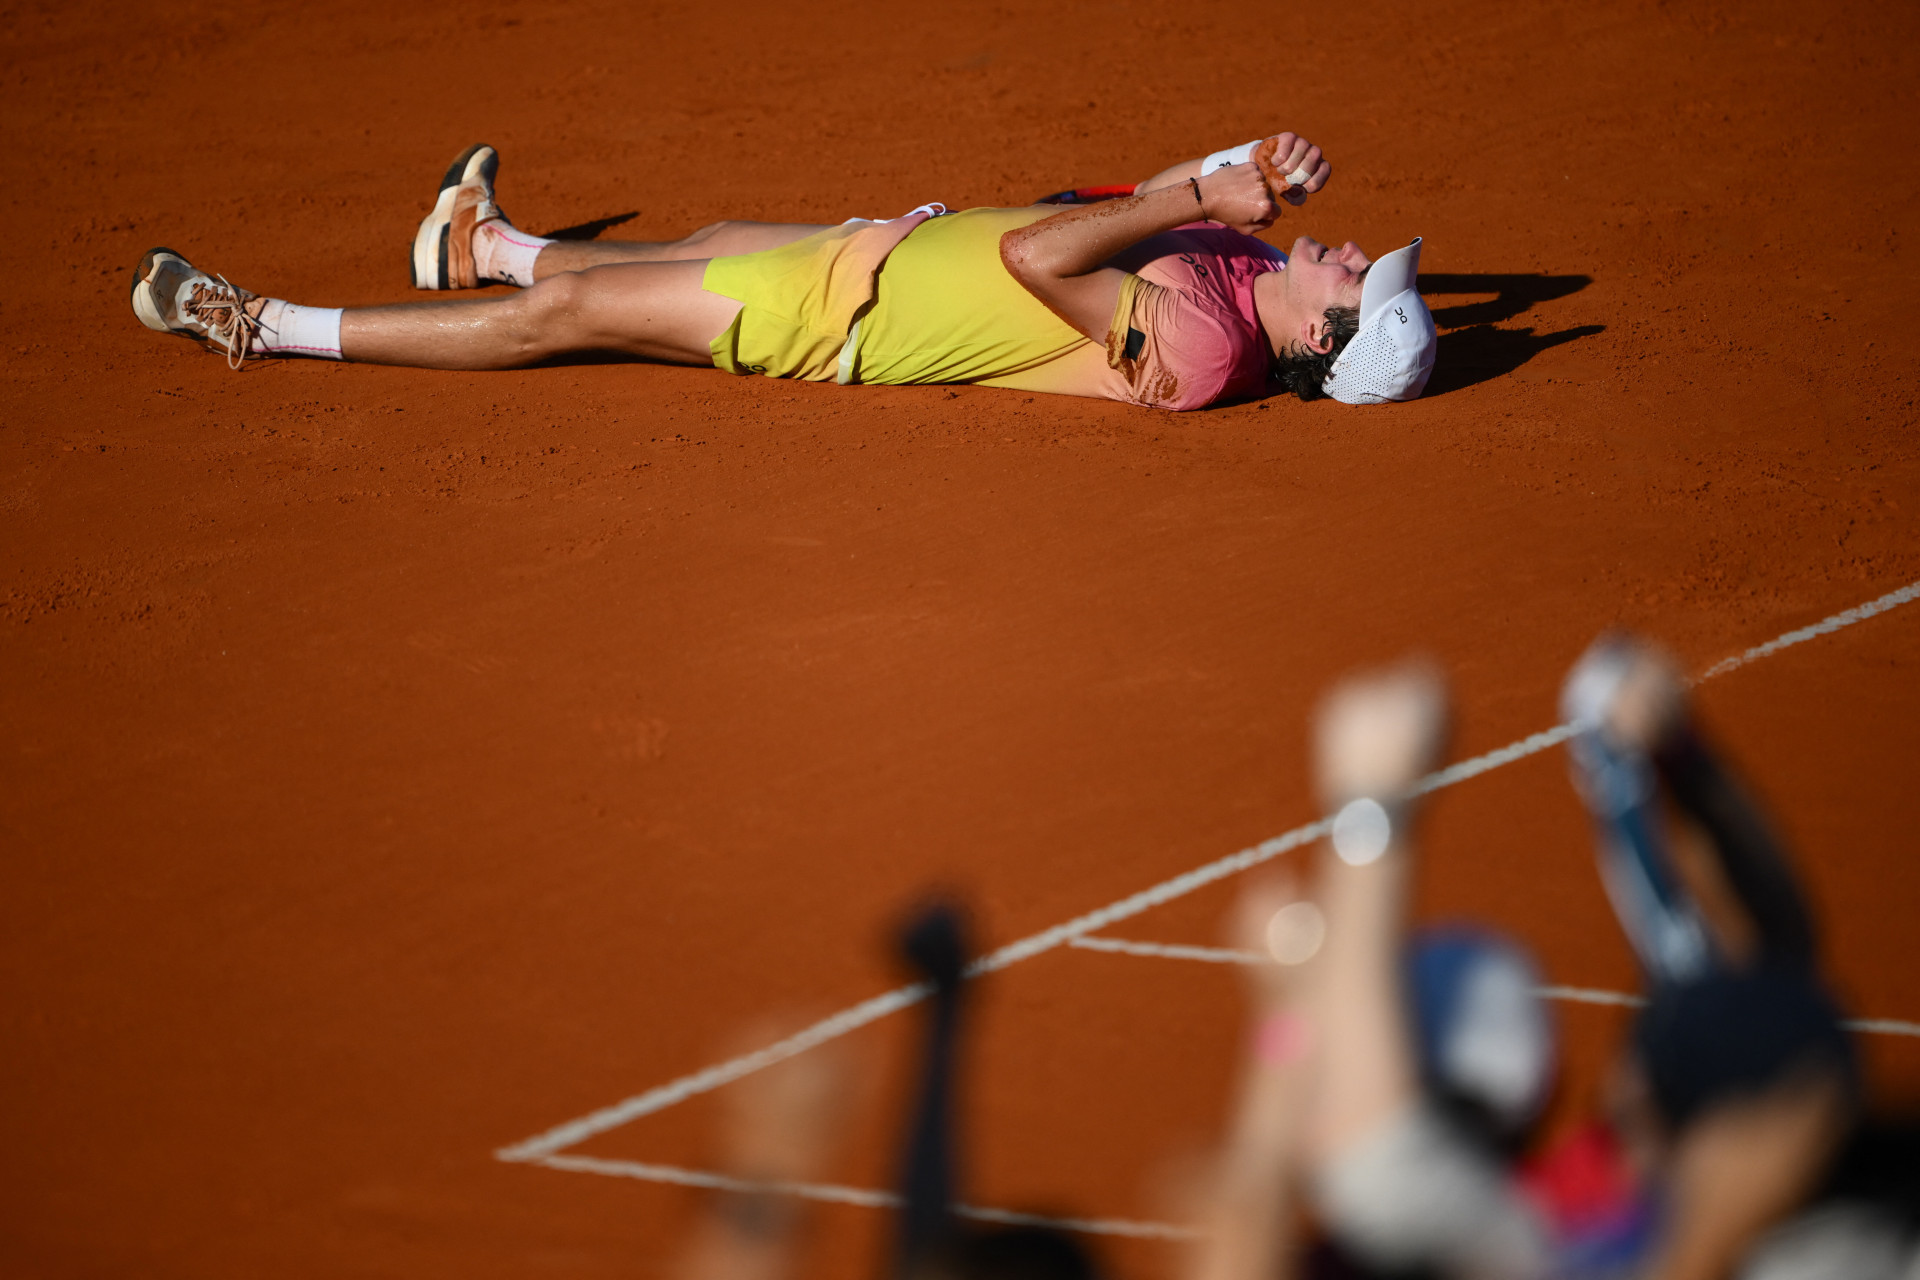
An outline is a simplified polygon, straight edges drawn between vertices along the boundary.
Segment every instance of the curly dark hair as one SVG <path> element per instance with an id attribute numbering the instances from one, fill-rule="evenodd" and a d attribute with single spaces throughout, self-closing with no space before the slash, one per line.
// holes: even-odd
<path id="1" fill-rule="evenodd" d="M 1323 384 L 1334 363 L 1359 328 L 1358 308 L 1333 305 L 1323 312 L 1332 344 L 1324 354 L 1296 345 L 1287 353 L 1276 356 L 1272 369 L 1272 379 L 1304 401 L 1310 401 L 1324 395 Z"/>

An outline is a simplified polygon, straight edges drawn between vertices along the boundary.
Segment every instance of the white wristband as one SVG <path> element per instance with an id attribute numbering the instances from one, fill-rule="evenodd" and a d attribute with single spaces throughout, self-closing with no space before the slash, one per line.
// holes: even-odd
<path id="1" fill-rule="evenodd" d="M 1200 175 L 1204 176 L 1224 167 L 1248 163 L 1251 159 L 1254 151 L 1264 139 L 1258 139 L 1235 147 L 1210 154 L 1202 161 Z"/>
<path id="2" fill-rule="evenodd" d="M 1344 863 L 1357 867 L 1367 865 L 1378 859 L 1388 849 L 1392 836 L 1392 822 L 1387 810 L 1377 801 L 1370 798 L 1360 798 L 1348 802 L 1338 813 L 1333 821 L 1331 834 L 1334 850 Z"/>

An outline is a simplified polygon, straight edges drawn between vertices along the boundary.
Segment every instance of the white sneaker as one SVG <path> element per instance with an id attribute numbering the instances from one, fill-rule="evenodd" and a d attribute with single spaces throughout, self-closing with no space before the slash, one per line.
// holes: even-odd
<path id="1" fill-rule="evenodd" d="M 238 370 L 255 347 L 260 326 L 257 316 L 246 309 L 258 296 L 235 287 L 225 280 L 194 268 L 180 253 L 158 246 L 143 255 L 132 282 L 131 303 L 137 317 L 149 328 L 187 337 L 225 354 L 230 367 Z"/>
<path id="2" fill-rule="evenodd" d="M 421 222 L 412 248 L 411 267 L 413 287 L 427 291 L 479 287 L 480 283 L 472 247 L 473 232 L 481 221 L 502 216 L 493 198 L 493 184 L 498 168 L 498 154 L 491 146 L 476 143 L 458 156 L 443 176 L 433 211 Z"/>

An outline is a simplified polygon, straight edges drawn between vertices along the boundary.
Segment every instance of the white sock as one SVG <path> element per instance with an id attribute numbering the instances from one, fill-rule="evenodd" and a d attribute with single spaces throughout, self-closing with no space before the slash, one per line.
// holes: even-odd
<path id="1" fill-rule="evenodd" d="M 267 299 L 259 315 L 260 325 L 253 348 L 263 354 L 302 356 L 339 360 L 343 358 L 341 348 L 342 309 L 301 306 L 277 299 Z"/>
<path id="2" fill-rule="evenodd" d="M 476 268 L 480 278 L 527 288 L 534 283 L 534 264 L 542 248 L 555 241 L 531 235 L 511 226 L 503 217 L 486 220 L 475 228 L 472 243 Z"/>

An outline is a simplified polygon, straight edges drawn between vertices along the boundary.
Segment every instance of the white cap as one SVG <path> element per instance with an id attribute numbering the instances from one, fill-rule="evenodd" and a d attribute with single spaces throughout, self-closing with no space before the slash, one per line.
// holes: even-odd
<path id="1" fill-rule="evenodd" d="M 1421 239 L 1417 237 L 1410 245 L 1387 254 L 1372 264 L 1363 282 L 1358 331 L 1345 347 L 1322 384 L 1326 394 L 1345 404 L 1366 404 L 1416 399 L 1425 387 L 1434 362 L 1438 336 L 1434 322 L 1416 287 Z"/>

